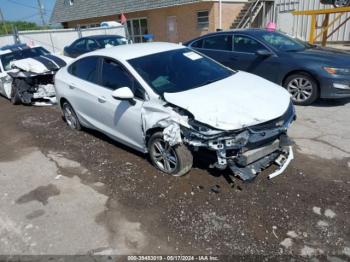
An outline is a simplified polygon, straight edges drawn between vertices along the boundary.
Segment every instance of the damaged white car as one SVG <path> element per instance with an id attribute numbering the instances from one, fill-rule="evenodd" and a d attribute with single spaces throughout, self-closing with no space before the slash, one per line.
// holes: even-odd
<path id="1" fill-rule="evenodd" d="M 82 126 L 98 130 L 118 141 L 144 153 L 149 153 L 152 163 L 163 172 L 177 177 L 186 174 L 192 167 L 193 156 L 199 148 L 209 149 L 215 156 L 216 162 L 207 164 L 221 169 L 230 168 L 235 175 L 246 181 L 254 179 L 262 170 L 274 164 L 278 167 L 270 174 L 270 178 L 282 173 L 293 158 L 292 143 L 287 134 L 287 129 L 296 118 L 295 111 L 288 92 L 273 83 L 248 73 L 233 71 L 208 58 L 180 45 L 164 43 L 148 43 L 122 46 L 96 51 L 83 56 L 58 72 L 55 78 L 55 85 L 57 97 L 66 121 L 71 128 L 80 130 Z"/>
<path id="2" fill-rule="evenodd" d="M 48 51 L 42 47 L 38 46 L 34 47 L 30 47 L 24 44 L 5 46 L 0 49 L 0 94 L 11 100 L 12 104 L 41 105 L 51 105 L 56 103 L 55 90 L 53 84 L 53 79 L 54 75 L 59 69 L 67 64 L 71 59 L 63 56 L 53 55 Z"/>

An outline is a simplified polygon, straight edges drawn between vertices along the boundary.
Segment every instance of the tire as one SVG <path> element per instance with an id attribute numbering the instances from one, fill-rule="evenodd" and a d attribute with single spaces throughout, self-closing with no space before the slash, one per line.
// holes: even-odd
<path id="1" fill-rule="evenodd" d="M 166 142 L 164 141 L 162 132 L 155 132 L 150 138 L 148 142 L 148 150 L 152 164 L 161 171 L 172 176 L 177 177 L 183 176 L 188 173 L 191 169 L 193 164 L 193 156 L 190 150 L 186 146 L 182 144 L 171 146 Z"/>
<path id="2" fill-rule="evenodd" d="M 299 73 L 288 76 L 283 85 L 287 90 L 291 94 L 293 103 L 297 105 L 310 105 L 316 101 L 319 97 L 319 90 L 317 82 L 315 81 L 313 77 L 306 73 Z"/>
<path id="3" fill-rule="evenodd" d="M 67 124 L 71 129 L 79 131 L 82 129 L 81 126 L 80 122 L 72 106 L 67 101 L 63 103 L 62 108 L 64 118 Z"/>
<path id="4" fill-rule="evenodd" d="M 350 6 L 350 0 L 333 0 L 333 6 L 336 8 Z"/>
<path id="5" fill-rule="evenodd" d="M 21 104 L 21 100 L 18 93 L 16 89 L 13 91 L 13 93 L 11 97 L 11 103 L 14 105 L 19 105 Z"/>

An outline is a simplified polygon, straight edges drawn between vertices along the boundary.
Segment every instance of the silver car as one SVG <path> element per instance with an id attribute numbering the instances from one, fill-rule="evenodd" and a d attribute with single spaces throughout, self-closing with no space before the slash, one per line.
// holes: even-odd
<path id="1" fill-rule="evenodd" d="M 270 174 L 270 178 L 281 174 L 287 167 L 293 158 L 292 144 L 287 135 L 287 129 L 295 119 L 295 112 L 288 92 L 279 86 L 262 78 L 248 73 L 233 71 L 202 55 L 184 46 L 167 43 L 147 43 L 121 46 L 97 51 L 84 55 L 56 73 L 55 84 L 57 98 L 67 124 L 73 129 L 80 130 L 82 126 L 98 130 L 118 141 L 144 153 L 149 153 L 152 163 L 163 172 L 176 176 L 182 176 L 192 168 L 193 154 L 200 148 L 207 148 L 215 154 L 217 161 L 209 164 L 221 169 L 229 168 L 243 180 L 252 180 L 264 169 L 274 164 L 278 168 Z"/>

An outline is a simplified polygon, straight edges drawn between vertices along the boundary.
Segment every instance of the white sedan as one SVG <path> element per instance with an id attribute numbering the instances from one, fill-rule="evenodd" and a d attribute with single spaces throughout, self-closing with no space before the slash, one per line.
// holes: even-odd
<path id="1" fill-rule="evenodd" d="M 210 149 L 216 156 L 217 161 L 211 165 L 221 169 L 229 168 L 243 180 L 252 180 L 264 169 L 274 164 L 276 168 L 269 177 L 275 177 L 284 171 L 293 158 L 292 144 L 287 135 L 287 129 L 295 119 L 295 112 L 288 92 L 278 85 L 248 73 L 233 71 L 194 51 L 180 45 L 165 43 L 148 43 L 122 46 L 97 51 L 84 55 L 57 73 L 55 79 L 56 94 L 67 124 L 73 129 L 80 130 L 82 126 L 98 130 L 118 141 L 144 153 L 149 153 L 152 163 L 163 172 L 177 177 L 186 174 L 192 167 L 193 155 L 200 148 Z"/>

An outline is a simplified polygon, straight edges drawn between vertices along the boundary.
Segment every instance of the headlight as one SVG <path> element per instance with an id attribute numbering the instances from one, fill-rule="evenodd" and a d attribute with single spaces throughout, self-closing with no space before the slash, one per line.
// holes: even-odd
<path id="1" fill-rule="evenodd" d="M 241 148 L 243 147 L 249 142 L 250 134 L 248 130 L 246 130 L 236 135 L 233 139 L 229 139 L 225 142 L 227 147 Z"/>
<path id="2" fill-rule="evenodd" d="M 324 67 L 322 68 L 330 74 L 333 75 L 350 75 L 350 68 L 341 68 L 327 67 Z"/>
<path id="3" fill-rule="evenodd" d="M 194 130 L 203 135 L 210 136 L 219 134 L 223 132 L 224 131 L 219 130 L 215 130 L 197 122 L 194 121 L 190 123 L 191 126 Z"/>

